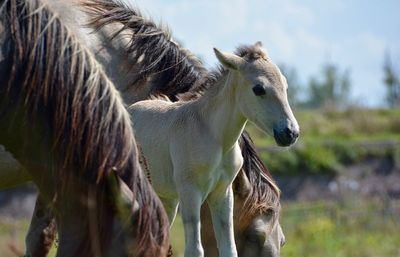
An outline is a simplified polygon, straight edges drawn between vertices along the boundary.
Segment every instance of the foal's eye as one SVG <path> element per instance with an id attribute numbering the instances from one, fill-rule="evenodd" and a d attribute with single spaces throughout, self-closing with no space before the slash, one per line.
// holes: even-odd
<path id="1" fill-rule="evenodd" d="M 252 88 L 252 89 L 255 95 L 257 96 L 261 96 L 266 94 L 266 90 L 265 89 L 262 85 L 258 84 L 256 85 Z"/>

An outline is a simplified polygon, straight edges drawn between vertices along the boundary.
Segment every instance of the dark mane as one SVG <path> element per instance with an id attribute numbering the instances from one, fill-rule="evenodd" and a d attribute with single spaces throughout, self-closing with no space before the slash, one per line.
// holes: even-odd
<path id="1" fill-rule="evenodd" d="M 140 207 L 137 228 L 139 240 L 139 256 L 157 256 L 168 240 L 168 222 L 161 203 L 143 175 L 138 164 L 136 146 L 129 116 L 118 93 L 90 52 L 81 45 L 76 38 L 48 8 L 37 1 L 1 0 L 0 5 L 0 19 L 9 35 L 7 45 L 9 49 L 8 55 L 11 65 L 7 74 L 1 74 L 0 79 L 9 83 L 0 83 L 0 118 L 14 116 L 13 111 L 23 109 L 23 116 L 33 124 L 42 123 L 47 133 L 43 135 L 49 142 L 51 160 L 56 166 L 52 168 L 59 173 L 60 190 L 66 187 L 69 179 L 72 175 L 81 178 L 98 190 L 98 195 L 102 195 L 107 183 L 106 179 L 114 171 L 127 183 Z M 95 224 L 102 234 L 100 245 L 105 248 L 108 244 L 106 232 L 112 231 L 112 222 Z M 79 254 L 69 253 L 73 256 L 84 256 L 85 252 Z M 105 220 L 99 213 L 98 221 Z M 88 240 L 81 244 L 90 244 Z M 72 170 L 75 174 L 67 174 Z"/>
<path id="2" fill-rule="evenodd" d="M 247 132 L 242 133 L 240 143 L 242 154 L 244 158 L 244 162 L 242 170 L 246 175 L 253 188 L 247 198 L 243 207 L 244 212 L 241 214 L 241 218 L 253 217 L 261 211 L 265 212 L 272 210 L 276 219 L 279 217 L 280 209 L 280 191 L 277 185 L 273 179 L 270 173 L 258 155 L 252 141 Z"/>
<path id="3" fill-rule="evenodd" d="M 159 27 L 153 22 L 141 16 L 140 12 L 117 1 L 95 0 L 85 0 L 84 6 L 92 19 L 89 25 L 97 29 L 112 24 L 123 24 L 122 28 L 114 33 L 114 38 L 126 31 L 131 43 L 126 47 L 126 51 L 135 64 L 143 54 L 148 58 L 144 58 L 141 64 L 143 68 L 142 78 L 150 77 L 150 81 L 158 86 L 151 90 L 151 94 L 160 94 L 165 95 L 173 101 L 180 100 L 186 101 L 198 98 L 213 85 L 217 79 L 227 71 L 221 66 L 210 72 L 206 70 L 194 55 L 172 42 L 170 33 Z M 247 206 L 245 216 L 251 215 L 260 210 L 274 209 L 278 214 L 280 209 L 279 200 L 280 193 L 270 174 L 260 159 L 249 136 L 243 132 L 240 139 L 244 163 L 243 169 L 250 181 L 253 189 L 247 200 Z M 237 48 L 235 53 L 249 61 L 255 60 L 259 58 L 268 59 L 267 54 L 260 48 L 260 42 L 255 45 L 243 45 Z M 137 82 L 132 82 L 133 87 Z"/>
<path id="4" fill-rule="evenodd" d="M 226 72 L 225 68 L 219 66 L 212 71 L 208 71 L 197 57 L 187 49 L 183 48 L 176 42 L 172 38 L 171 32 L 167 27 L 163 27 L 156 24 L 150 19 L 143 16 L 140 11 L 118 0 L 84 0 L 81 4 L 87 14 L 91 17 L 88 26 L 93 28 L 99 30 L 109 25 L 122 25 L 111 35 L 110 40 L 115 40 L 119 36 L 127 38 L 129 42 L 126 46 L 126 51 L 129 58 L 128 69 L 139 73 L 136 79 L 129 83 L 131 88 L 139 87 L 145 80 L 150 87 L 150 94 L 156 96 L 160 94 L 165 95 L 173 101 L 182 100 L 186 101 L 197 98 L 214 85 L 216 80 Z M 243 45 L 238 47 L 235 53 L 249 61 L 261 58 L 267 58 L 267 55 L 258 47 L 254 45 Z"/>
<path id="5" fill-rule="evenodd" d="M 129 42 L 126 46 L 126 51 L 129 56 L 129 63 L 135 64 L 140 63 L 140 69 L 137 69 L 138 74 L 135 80 L 130 82 L 132 88 L 146 81 L 151 82 L 152 86 L 150 93 L 154 95 L 163 94 L 167 96 L 172 100 L 177 100 L 176 95 L 187 91 L 207 72 L 200 60 L 194 55 L 174 42 L 168 29 L 156 25 L 152 20 L 144 18 L 138 10 L 134 9 L 119 1 L 97 0 L 85 0 L 82 4 L 84 11 L 88 13 L 91 19 L 88 25 L 98 30 L 108 25 L 119 24 L 123 26 L 113 34 L 110 39 L 113 40 L 118 36 L 128 37 Z"/>

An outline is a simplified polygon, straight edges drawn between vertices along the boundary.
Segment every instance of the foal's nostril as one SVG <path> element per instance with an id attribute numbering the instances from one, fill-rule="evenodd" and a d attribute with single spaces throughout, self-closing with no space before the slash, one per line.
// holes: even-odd
<path id="1" fill-rule="evenodd" d="M 292 131 L 293 138 L 296 139 L 299 137 L 299 132 L 297 131 Z"/>
<path id="2" fill-rule="evenodd" d="M 285 128 L 280 130 L 278 130 L 274 128 L 273 130 L 275 139 L 279 146 L 288 146 L 292 144 L 296 141 L 299 136 L 299 131 L 297 130 L 292 130 L 288 127 Z"/>
<path id="3" fill-rule="evenodd" d="M 286 136 L 290 138 L 292 137 L 292 132 L 289 128 L 285 128 L 285 130 L 284 131 Z"/>
<path id="4" fill-rule="evenodd" d="M 280 247 L 283 247 L 285 244 L 286 243 L 285 238 L 282 238 L 280 243 Z"/>
<path id="5" fill-rule="evenodd" d="M 286 128 L 285 128 L 284 132 L 287 138 L 293 140 L 297 139 L 299 136 L 299 132 L 291 130 L 292 129 Z"/>

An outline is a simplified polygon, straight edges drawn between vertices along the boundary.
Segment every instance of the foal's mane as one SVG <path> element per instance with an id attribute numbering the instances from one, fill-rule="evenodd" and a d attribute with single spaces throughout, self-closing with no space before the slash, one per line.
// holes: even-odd
<path id="1" fill-rule="evenodd" d="M 8 85 L 0 85 L 0 92 L 6 92 L 4 97 L 0 98 L 0 107 L 6 106 L 2 111 L 12 110 L 19 106 L 24 106 L 26 117 L 34 123 L 34 120 L 44 121 L 48 133 L 51 151 L 50 155 L 54 156 L 55 168 L 59 173 L 61 185 L 66 182 L 72 170 L 75 176 L 95 186 L 99 192 L 107 186 L 107 178 L 113 170 L 122 178 L 132 191 L 140 207 L 137 228 L 139 256 L 156 256 L 167 241 L 168 222 L 160 202 L 141 171 L 137 159 L 137 154 L 133 131 L 128 114 L 118 93 L 90 52 L 85 48 L 53 12 L 37 0 L 1 0 L 0 5 L 0 21 L 3 21 L 10 38 L 8 42 L 11 65 L 9 73 L 5 74 Z M 112 232 L 112 222 L 99 226 L 103 234 Z M 101 243 L 103 247 L 109 245 L 104 237 Z"/>
<path id="2" fill-rule="evenodd" d="M 112 39 L 122 35 L 129 35 L 129 43 L 126 47 L 126 51 L 133 63 L 137 63 L 139 59 L 142 70 L 142 79 L 149 79 L 158 86 L 152 89 L 152 95 L 164 95 L 173 101 L 179 100 L 183 101 L 197 99 L 215 85 L 217 80 L 227 72 L 221 65 L 212 71 L 207 71 L 199 60 L 187 50 L 181 47 L 171 39 L 171 33 L 161 26 L 156 25 L 152 20 L 147 19 L 141 15 L 140 11 L 126 5 L 117 0 L 84 0 L 83 5 L 91 18 L 89 25 L 98 30 L 108 25 L 115 24 L 122 24 L 121 28 L 113 34 Z M 240 139 L 244 163 L 243 169 L 251 184 L 252 188 L 242 215 L 248 217 L 260 212 L 273 209 L 275 213 L 279 213 L 280 207 L 279 203 L 280 191 L 267 169 L 256 152 L 253 144 L 249 136 L 243 133 Z M 235 53 L 250 62 L 262 58 L 268 60 L 267 54 L 257 45 L 243 45 L 238 47 Z M 137 82 L 133 81 L 131 86 L 136 86 Z"/>

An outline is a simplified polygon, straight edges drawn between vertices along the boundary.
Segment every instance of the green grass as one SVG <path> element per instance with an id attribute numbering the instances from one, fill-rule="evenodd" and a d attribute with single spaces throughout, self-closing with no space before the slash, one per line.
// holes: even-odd
<path id="1" fill-rule="evenodd" d="M 22 256 L 25 250 L 25 235 L 28 229 L 30 221 L 29 220 L 17 219 L 16 220 L 7 218 L 0 218 L 0 257 L 15 257 Z M 56 249 L 57 248 L 53 247 L 50 252 L 48 256 L 53 257 L 56 255 Z"/>
<path id="2" fill-rule="evenodd" d="M 300 257 L 346 257 L 350 256 L 355 257 L 400 257 L 400 221 L 398 217 L 399 213 L 393 215 L 387 214 L 381 208 L 377 208 L 375 204 L 370 203 L 361 205 L 356 203 L 340 206 L 314 203 L 307 206 L 303 206 L 299 204 L 284 204 L 283 208 L 282 225 L 288 243 L 282 248 L 282 256 L 289 257 L 293 256 Z"/>
<path id="3" fill-rule="evenodd" d="M 177 215 L 171 230 L 171 235 L 170 237 L 174 255 L 174 257 L 183 257 L 185 244 L 184 243 L 184 236 L 182 219 L 181 219 L 180 215 Z"/>
<path id="4" fill-rule="evenodd" d="M 25 250 L 25 235 L 28 229 L 29 225 L 29 220 L 16 220 L 10 219 L 0 218 L 0 257 L 17 257 L 22 256 Z M 182 221 L 180 217 L 178 216 L 175 221 L 171 231 L 171 242 L 174 252 L 174 256 L 177 257 L 183 256 L 184 242 L 184 238 Z M 54 244 L 48 256 L 49 257 L 55 257 L 57 249 Z"/>
<path id="5" fill-rule="evenodd" d="M 28 221 L 16 221 L 9 219 L 5 219 L 1 218 L 0 221 L 0 252 L 2 257 L 15 257 L 16 255 L 11 249 L 13 245 L 17 249 L 24 250 L 24 233 L 28 226 Z"/>
<path id="6" fill-rule="evenodd" d="M 400 257 L 400 221 L 399 217 L 400 203 L 397 203 L 397 211 L 392 215 L 386 211 L 384 202 L 372 200 L 367 202 L 351 202 L 339 203 L 327 202 L 302 204 L 298 203 L 283 203 L 283 210 L 281 222 L 286 238 L 286 244 L 283 248 L 281 256 L 286 257 L 390 257 Z M 20 249 L 24 250 L 24 234 L 28 226 L 28 221 L 24 220 L 17 221 L 4 220 L 0 222 L 0 252 L 2 257 L 17 257 L 9 248 L 8 244 L 12 242 Z M 183 256 L 184 244 L 181 219 L 178 217 L 172 229 L 171 238 L 174 251 L 174 256 L 179 257 Z M 55 248 L 50 256 L 54 256 Z"/>
<path id="7" fill-rule="evenodd" d="M 385 156 L 394 159 L 397 165 L 400 165 L 400 109 L 382 110 L 372 110 L 350 109 L 351 110 L 337 112 L 327 111 L 309 111 L 299 112 L 295 114 L 301 127 L 301 135 L 296 145 L 290 149 L 285 149 L 274 147 L 275 143 L 273 138 L 264 134 L 250 124 L 247 129 L 248 129 L 260 153 L 263 160 L 275 175 L 295 175 L 307 173 L 314 174 L 320 173 L 335 174 L 339 173 L 344 170 L 344 166 L 348 164 L 359 162 L 366 158 L 376 156 Z"/>
<path id="8" fill-rule="evenodd" d="M 300 142 L 321 141 L 329 140 L 334 141 L 364 141 L 388 139 L 400 139 L 400 109 L 349 109 L 345 111 L 329 111 L 313 110 L 296 112 L 295 115 L 301 128 L 301 133 Z M 272 137 L 266 135 L 262 132 L 250 125 L 248 129 L 253 137 L 256 138 L 258 144 L 262 146 L 267 145 L 275 145 L 274 141 Z"/>

